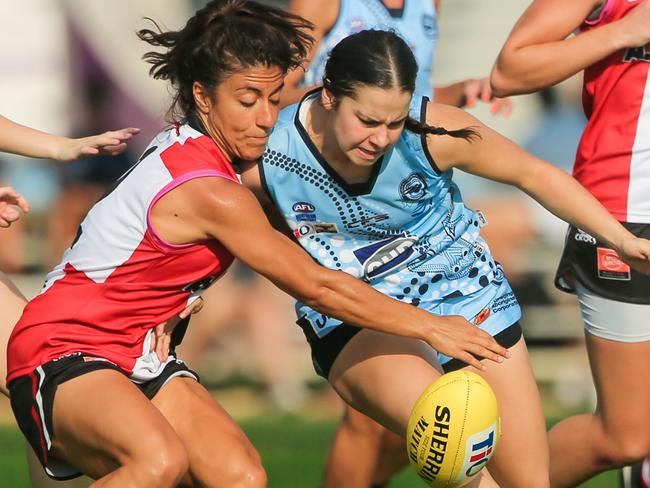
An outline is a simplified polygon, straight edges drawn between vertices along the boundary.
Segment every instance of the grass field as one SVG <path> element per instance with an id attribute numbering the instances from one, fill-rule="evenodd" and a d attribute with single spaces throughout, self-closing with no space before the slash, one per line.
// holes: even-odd
<path id="1" fill-rule="evenodd" d="M 269 488 L 318 488 L 327 450 L 331 440 L 335 426 L 335 420 L 307 420 L 303 418 L 277 415 L 271 415 L 263 417 L 254 417 L 240 423 L 261 453 L 270 481 Z M 5 488 L 29 488 L 24 457 L 24 442 L 18 430 L 7 426 L 0 426 L 0 487 Z M 410 470 L 404 470 L 391 484 L 391 488 L 420 488 L 424 486 Z M 614 488 L 618 486 L 616 473 L 606 473 L 583 486 L 583 488 Z"/>

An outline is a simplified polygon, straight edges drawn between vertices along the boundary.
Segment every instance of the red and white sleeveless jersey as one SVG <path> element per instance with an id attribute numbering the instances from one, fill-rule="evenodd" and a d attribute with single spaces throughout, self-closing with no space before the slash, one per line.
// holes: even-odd
<path id="1" fill-rule="evenodd" d="M 650 223 L 650 44 L 643 46 L 621 50 L 586 69 L 584 74 L 583 103 L 588 122 L 578 149 L 574 170 L 574 176 L 620 221 L 635 223 Z M 598 19 L 583 23 L 581 30 L 586 31 L 618 20 L 639 4 L 641 0 L 608 0 Z"/>
<path id="2" fill-rule="evenodd" d="M 30 372 L 43 363 L 76 352 L 84 352 L 102 357 L 118 365 L 135 379 L 143 381 L 156 375 L 161 366 L 149 351 L 153 327 L 180 312 L 232 264 L 233 256 L 219 242 L 213 240 L 183 245 L 171 245 L 157 235 L 151 223 L 150 214 L 153 204 L 169 191 L 191 179 L 209 177 L 223 177 L 239 183 L 236 173 L 212 139 L 186 124 L 160 133 L 151 143 L 141 158 L 90 211 L 82 223 L 76 240 L 64 254 L 62 262 L 48 275 L 43 289 L 39 295 L 30 301 L 10 338 L 8 346 L 8 381 Z"/>

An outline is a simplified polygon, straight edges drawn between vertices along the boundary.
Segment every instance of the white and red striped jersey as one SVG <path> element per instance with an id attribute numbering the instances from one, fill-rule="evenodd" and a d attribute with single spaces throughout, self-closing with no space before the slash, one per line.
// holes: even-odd
<path id="1" fill-rule="evenodd" d="M 84 352 L 102 357 L 115 363 L 137 380 L 145 380 L 157 374 L 161 366 L 150 354 L 151 333 L 153 328 L 181 311 L 232 263 L 233 257 L 216 239 L 183 245 L 174 245 L 162 239 L 152 226 L 150 215 L 152 207 L 162 196 L 191 179 L 209 177 L 223 177 L 239 183 L 236 173 L 213 140 L 186 124 L 162 132 L 153 140 L 141 158 L 89 212 L 81 225 L 75 242 L 65 253 L 61 263 L 48 275 L 43 289 L 39 295 L 30 301 L 10 338 L 8 346 L 8 381 L 30 372 L 45 362 L 76 352 Z"/>
<path id="2" fill-rule="evenodd" d="M 621 50 L 586 69 L 584 74 L 583 103 L 588 122 L 578 149 L 574 169 L 574 176 L 620 221 L 635 223 L 650 223 L 650 44 Z M 640 0 L 608 0 L 597 19 L 585 21 L 580 30 L 586 31 L 618 20 L 639 4 Z"/>

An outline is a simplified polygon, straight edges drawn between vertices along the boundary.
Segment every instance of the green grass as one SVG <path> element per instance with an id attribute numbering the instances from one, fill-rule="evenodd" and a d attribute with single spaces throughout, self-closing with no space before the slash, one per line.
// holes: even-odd
<path id="1" fill-rule="evenodd" d="M 242 426 L 260 452 L 269 476 L 270 488 L 319 488 L 327 450 L 330 445 L 336 421 L 308 420 L 302 417 L 270 415 L 266 417 L 258 417 L 242 422 Z M 24 442 L 18 430 L 0 425 L 0 487 L 29 488 L 24 453 Z M 424 486 L 408 468 L 398 475 L 390 485 L 394 488 L 420 488 Z M 581 486 L 583 488 L 614 488 L 618 486 L 616 473 L 610 471 Z"/>

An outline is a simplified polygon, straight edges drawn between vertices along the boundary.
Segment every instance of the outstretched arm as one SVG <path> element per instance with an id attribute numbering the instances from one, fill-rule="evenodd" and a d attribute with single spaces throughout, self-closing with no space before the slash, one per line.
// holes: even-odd
<path id="1" fill-rule="evenodd" d="M 524 13 L 511 32 L 497 59 L 491 75 L 491 81 L 494 93 L 498 96 L 505 96 L 536 91 L 564 80 L 622 48 L 642 46 L 650 41 L 650 1 L 644 0 L 622 19 L 567 39 L 594 10 L 603 4 L 605 0 L 535 0 Z"/>
<path id="2" fill-rule="evenodd" d="M 449 129 L 473 127 L 479 136 L 470 141 L 446 136 L 427 136 L 428 147 L 439 168 L 444 171 L 452 167 L 496 181 L 516 186 L 531 196 L 553 214 L 609 244 L 628 262 L 642 273 L 650 274 L 650 241 L 636 237 L 623 227 L 584 187 L 568 174 L 549 163 L 533 156 L 503 136 L 483 125 L 476 119 L 461 110 L 446 106 L 430 104 L 427 115 L 428 123 Z"/>
<path id="3" fill-rule="evenodd" d="M 365 283 L 341 271 L 333 271 L 319 265 L 295 243 L 271 227 L 254 195 L 246 188 L 222 178 L 200 178 L 186 183 L 171 192 L 157 202 L 152 212 L 153 222 L 159 234 L 169 241 L 176 244 L 211 238 L 216 238 L 240 260 L 275 283 L 278 287 L 320 312 L 351 324 L 384 332 L 424 340 L 438 350 L 480 368 L 482 364 L 473 356 L 499 361 L 508 354 L 493 338 L 460 317 L 440 317 L 390 298 L 376 291 Z"/>
<path id="4" fill-rule="evenodd" d="M 51 159 L 63 162 L 72 161 L 83 157 L 101 154 L 115 155 L 124 151 L 127 147 L 126 142 L 140 131 L 136 128 L 127 128 L 116 131 L 110 131 L 97 135 L 75 139 L 48 134 L 16 123 L 0 115 L 0 151 L 7 152 L 37 158 Z"/>

